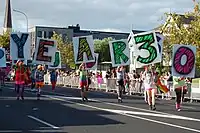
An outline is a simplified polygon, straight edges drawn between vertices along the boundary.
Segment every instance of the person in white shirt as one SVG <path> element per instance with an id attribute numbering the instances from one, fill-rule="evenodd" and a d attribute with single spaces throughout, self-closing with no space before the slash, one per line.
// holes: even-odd
<path id="1" fill-rule="evenodd" d="M 151 110 L 156 110 L 155 104 L 155 100 L 156 86 L 154 82 L 155 78 L 155 76 L 152 70 L 148 68 L 147 68 L 144 73 L 144 87 L 147 94 L 147 99 L 150 111 Z"/>
<path id="2" fill-rule="evenodd" d="M 120 66 L 118 67 L 116 73 L 117 71 L 117 77 L 118 91 L 118 102 L 122 102 L 122 94 L 125 89 L 124 82 L 125 77 L 124 72 L 124 67 L 122 66 Z"/>

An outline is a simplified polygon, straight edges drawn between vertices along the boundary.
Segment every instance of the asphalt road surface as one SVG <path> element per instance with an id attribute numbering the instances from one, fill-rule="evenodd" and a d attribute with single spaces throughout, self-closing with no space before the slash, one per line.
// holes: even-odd
<path id="1" fill-rule="evenodd" d="M 200 107 L 198 103 L 185 103 L 181 112 L 176 112 L 174 101 L 161 100 L 157 100 L 157 111 L 150 111 L 147 104 L 144 101 L 142 97 L 136 96 L 125 96 L 123 103 L 117 103 L 116 96 L 115 94 L 111 94 L 100 92 L 88 92 L 89 102 L 85 103 L 81 102 L 80 94 L 78 89 L 64 88 L 58 86 L 54 92 L 47 86 L 43 89 L 41 101 L 36 101 L 36 94 L 27 89 L 25 93 L 25 101 L 17 101 L 15 92 L 13 87 L 4 88 L 2 92 L 0 92 L 0 132 L 6 133 L 11 132 L 15 133 L 20 132 L 28 133 L 31 132 L 64 133 L 135 133 L 191 133 L 200 132 Z"/>

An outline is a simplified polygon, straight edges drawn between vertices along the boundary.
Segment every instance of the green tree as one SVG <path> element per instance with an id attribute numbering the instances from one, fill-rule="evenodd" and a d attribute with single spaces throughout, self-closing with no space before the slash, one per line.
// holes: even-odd
<path id="1" fill-rule="evenodd" d="M 0 35 L 0 47 L 9 48 L 10 42 L 10 33 L 8 32 L 6 32 L 2 35 Z"/>
<path id="2" fill-rule="evenodd" d="M 163 52 L 164 54 L 164 61 L 165 61 L 169 62 L 172 57 L 172 48 L 174 44 L 181 44 L 192 45 L 197 46 L 196 65 L 199 70 L 200 68 L 200 22 L 200 17 L 199 13 L 194 13 L 190 12 L 192 13 L 187 13 L 185 14 L 185 18 L 190 18 L 188 19 L 192 20 L 190 24 L 186 27 L 186 26 L 183 19 L 184 18 L 179 15 L 173 14 L 165 14 L 168 16 L 170 15 L 173 19 L 175 21 L 168 22 L 168 24 L 164 26 L 164 24 L 161 29 L 162 32 L 165 36 Z"/>
<path id="3" fill-rule="evenodd" d="M 99 40 L 99 39 L 94 40 L 94 45 L 95 53 L 99 53 L 99 62 L 109 61 L 110 63 L 111 59 L 110 54 L 109 41 L 110 41 L 114 40 L 110 37 L 108 38 L 104 38 L 103 40 Z"/>
<path id="4" fill-rule="evenodd" d="M 66 64 L 67 65 L 71 68 L 74 69 L 75 67 L 74 59 L 73 46 L 72 42 L 71 42 L 66 39 L 66 41 L 63 41 L 63 40 L 62 36 L 54 32 L 52 39 L 56 40 L 58 44 L 57 48 L 60 52 L 61 54 L 61 58 L 62 64 Z"/>

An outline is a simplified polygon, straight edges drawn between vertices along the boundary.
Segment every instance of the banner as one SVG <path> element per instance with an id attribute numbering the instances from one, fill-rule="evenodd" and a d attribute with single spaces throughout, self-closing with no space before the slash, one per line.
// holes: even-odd
<path id="1" fill-rule="evenodd" d="M 127 40 L 128 39 L 123 39 L 119 40 L 111 41 L 109 42 L 110 52 L 112 64 L 112 67 L 122 66 L 123 64 L 123 66 L 128 65 L 130 65 L 130 53 L 129 46 Z"/>
<path id="2" fill-rule="evenodd" d="M 54 65 L 51 65 L 47 68 L 52 69 L 61 69 L 61 56 L 60 51 L 56 51 L 54 59 L 56 59 L 54 61 Z"/>
<path id="3" fill-rule="evenodd" d="M 156 33 L 153 31 L 149 31 L 151 32 L 144 32 L 137 34 L 134 35 L 134 42 L 136 46 L 135 53 L 136 51 L 136 68 L 140 68 L 147 65 L 158 63 L 161 61 L 161 57 L 159 52 L 158 41 L 157 43 Z"/>
<path id="4" fill-rule="evenodd" d="M 131 31 L 128 37 L 128 41 L 129 47 L 130 48 L 134 46 L 134 44 L 133 41 L 134 43 L 133 39 L 134 35 L 133 31 Z"/>
<path id="5" fill-rule="evenodd" d="M 0 67 L 6 67 L 6 57 L 5 48 L 0 48 Z"/>
<path id="6" fill-rule="evenodd" d="M 10 38 L 10 55 L 12 60 L 27 60 L 31 59 L 31 53 L 30 55 L 31 46 L 31 42 L 29 33 L 23 33 L 17 32 L 19 33 L 11 33 Z"/>
<path id="7" fill-rule="evenodd" d="M 98 53 L 94 53 L 95 57 L 95 62 L 92 62 L 86 63 L 86 70 L 96 70 L 98 65 L 99 54 Z"/>
<path id="8" fill-rule="evenodd" d="M 55 58 L 55 54 L 57 50 L 57 42 L 54 40 L 49 39 L 37 38 L 37 42 L 35 51 L 34 58 L 33 62 L 37 64 L 41 64 L 44 65 L 42 64 L 49 65 L 54 65 Z"/>
<path id="9" fill-rule="evenodd" d="M 74 56 L 75 64 L 78 64 L 90 62 L 95 62 L 94 49 L 94 47 L 93 36 L 81 36 L 79 37 L 73 37 L 73 42 Z"/>
<path id="10" fill-rule="evenodd" d="M 196 53 L 196 48 L 195 46 L 187 45 L 183 45 L 177 44 L 173 46 L 173 50 L 172 67 L 172 76 L 181 77 L 186 77 L 193 78 L 195 75 L 195 69 Z"/>
<path id="11" fill-rule="evenodd" d="M 163 54 L 162 56 L 163 52 L 163 48 L 164 36 L 162 34 L 158 33 L 156 33 L 156 37 L 158 44 L 159 52 L 160 56 L 160 60 L 157 61 L 162 62 L 162 60 Z"/>

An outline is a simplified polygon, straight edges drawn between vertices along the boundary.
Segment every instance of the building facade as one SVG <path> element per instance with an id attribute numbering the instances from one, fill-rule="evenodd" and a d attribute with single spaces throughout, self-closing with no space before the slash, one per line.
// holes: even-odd
<path id="1" fill-rule="evenodd" d="M 105 38 L 112 37 L 112 38 L 117 40 L 120 39 L 127 39 L 129 35 L 129 33 L 110 32 L 97 31 L 87 30 L 81 30 L 79 25 L 77 24 L 76 26 L 60 27 L 54 27 L 40 26 L 36 26 L 29 28 L 29 31 L 31 36 L 32 46 L 32 50 L 34 50 L 37 39 L 37 37 L 46 38 L 50 39 L 53 35 L 53 31 L 54 32 L 60 35 L 61 35 L 64 41 L 67 39 L 70 41 L 72 41 L 72 38 L 75 37 L 80 36 L 84 36 L 93 35 L 94 40 L 95 39 L 99 39 L 101 40 Z M 132 32 L 136 34 L 137 33 L 144 32 L 142 31 L 133 30 Z"/>

